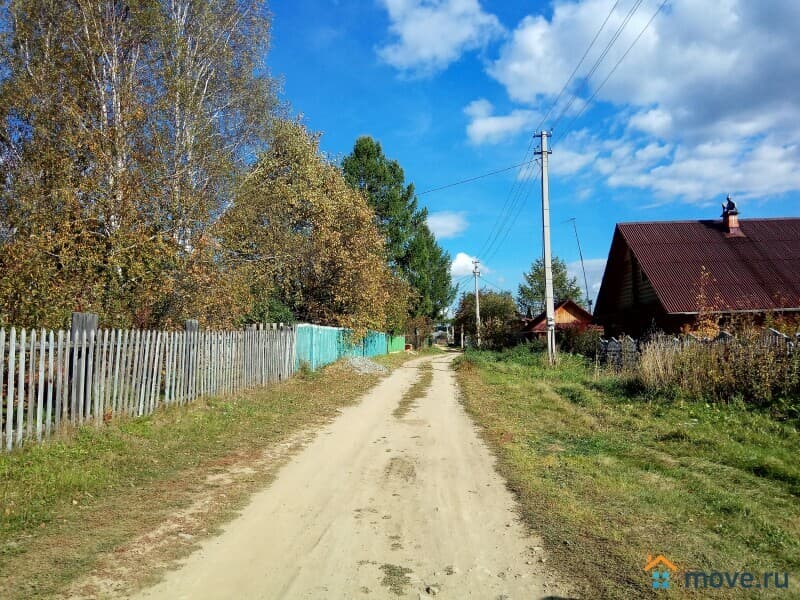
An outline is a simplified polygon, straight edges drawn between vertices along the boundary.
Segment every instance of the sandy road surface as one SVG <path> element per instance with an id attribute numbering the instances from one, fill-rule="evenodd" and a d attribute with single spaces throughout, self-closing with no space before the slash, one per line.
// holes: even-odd
<path id="1" fill-rule="evenodd" d="M 254 496 L 242 515 L 228 525 L 220 536 L 210 539 L 159 584 L 140 593 L 141 598 L 153 599 L 398 598 L 423 597 L 501 599 L 564 597 L 569 595 L 548 576 L 537 539 L 530 538 L 515 517 L 512 497 L 493 468 L 493 460 L 459 403 L 451 365 L 453 354 L 414 360 L 382 381 L 355 406 L 347 409 L 279 473 L 274 483 Z M 431 360 L 434 371 L 432 386 L 403 419 L 392 415 L 403 393 L 419 376 L 418 364 Z"/>

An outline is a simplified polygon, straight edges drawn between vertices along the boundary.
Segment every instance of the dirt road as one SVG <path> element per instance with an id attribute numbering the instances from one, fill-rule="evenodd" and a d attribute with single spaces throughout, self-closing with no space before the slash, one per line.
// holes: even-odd
<path id="1" fill-rule="evenodd" d="M 513 499 L 493 469 L 493 460 L 459 403 L 451 365 L 453 354 L 414 360 L 385 378 L 356 406 L 347 409 L 283 469 L 271 485 L 254 496 L 248 507 L 217 537 L 208 540 L 158 585 L 139 594 L 145 599 L 296 598 L 416 598 L 423 597 L 500 599 L 561 597 L 569 595 L 548 574 L 539 541 L 528 536 L 514 514 Z M 404 417 L 392 415 L 403 394 L 420 375 L 420 364 L 432 360 L 433 379 L 429 388 Z"/>

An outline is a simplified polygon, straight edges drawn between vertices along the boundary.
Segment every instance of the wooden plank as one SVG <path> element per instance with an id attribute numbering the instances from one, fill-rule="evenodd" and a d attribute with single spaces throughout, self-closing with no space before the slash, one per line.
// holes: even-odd
<path id="1" fill-rule="evenodd" d="M 162 332 L 158 331 L 156 338 L 154 369 L 155 375 L 151 389 L 150 406 L 150 413 L 152 413 L 160 402 L 161 367 L 162 343 Z"/>
<path id="2" fill-rule="evenodd" d="M 128 361 L 130 338 L 130 330 L 122 330 L 122 337 L 120 347 L 120 357 L 119 374 L 117 384 L 117 395 L 115 413 L 122 414 L 126 414 L 125 392 L 128 381 L 127 376 L 127 371 L 129 367 Z"/>
<path id="3" fill-rule="evenodd" d="M 177 380 L 178 354 L 178 347 L 179 337 L 177 332 L 172 332 L 172 348 L 171 369 L 172 369 L 170 385 L 171 390 L 170 393 L 170 403 L 172 404 L 176 403 Z"/>
<path id="4" fill-rule="evenodd" d="M 106 387 L 105 383 L 108 341 L 108 328 L 97 332 L 98 343 L 97 354 L 98 354 L 97 365 L 97 383 L 95 397 L 95 417 L 98 423 L 103 420 L 105 409 L 105 391 Z"/>
<path id="5" fill-rule="evenodd" d="M 199 335 L 200 335 L 199 331 L 194 331 L 192 337 L 193 345 L 192 362 L 193 366 L 192 379 L 192 402 L 198 397 L 199 383 L 199 379 L 200 358 L 201 352 Z"/>
<path id="6" fill-rule="evenodd" d="M 183 387 L 184 385 L 182 403 L 187 403 L 191 401 L 192 364 L 192 346 L 193 332 L 189 331 L 184 331 L 184 340 L 183 359 L 184 363 L 183 368 Z"/>
<path id="7" fill-rule="evenodd" d="M 54 419 L 54 428 L 57 432 L 60 426 L 63 408 L 63 389 L 65 381 L 63 366 L 64 342 L 64 330 L 58 330 L 57 339 L 56 373 L 55 396 Z"/>
<path id="8" fill-rule="evenodd" d="M 209 396 L 213 395 L 213 332 L 210 331 L 206 333 L 207 338 L 206 342 L 207 348 L 207 357 L 208 361 L 206 367 L 206 395 Z"/>
<path id="9" fill-rule="evenodd" d="M 135 332 L 135 344 L 133 358 L 133 362 L 131 378 L 129 401 L 129 414 L 136 415 L 138 406 L 138 396 L 142 356 L 143 333 L 140 329 Z"/>
<path id="10" fill-rule="evenodd" d="M 200 346 L 199 331 L 195 331 L 192 336 L 193 344 L 193 348 L 192 359 L 193 363 L 192 384 L 192 402 L 198 397 L 199 379 L 200 355 Z"/>
<path id="11" fill-rule="evenodd" d="M 110 329 L 109 334 L 108 359 L 107 366 L 106 382 L 105 401 L 104 400 L 105 412 L 114 415 L 113 400 L 114 377 L 115 367 L 116 350 L 118 346 L 117 333 L 117 329 Z"/>
<path id="12" fill-rule="evenodd" d="M 145 353 L 146 351 L 145 363 L 143 373 L 142 388 L 140 396 L 140 414 L 148 414 L 149 410 L 149 400 L 151 385 L 153 378 L 153 359 L 155 355 L 155 332 L 148 330 L 146 337 Z"/>
<path id="13" fill-rule="evenodd" d="M 8 373 L 7 396 L 6 425 L 6 447 L 7 451 L 11 451 L 13 447 L 14 404 L 14 376 L 16 353 L 16 330 L 13 326 L 10 331 L 9 347 L 8 352 Z"/>
<path id="14" fill-rule="evenodd" d="M 212 354 L 212 333 L 207 331 L 203 333 L 205 340 L 204 344 L 206 361 L 204 367 L 204 396 L 211 396 L 211 376 L 212 372 L 211 368 L 213 359 Z"/>
<path id="15" fill-rule="evenodd" d="M 88 333 L 85 329 L 76 331 L 80 341 L 80 347 L 76 349 L 77 359 L 77 423 L 82 423 L 84 419 L 84 403 L 86 379 L 86 366 L 88 347 Z"/>
<path id="16" fill-rule="evenodd" d="M 70 419 L 69 406 L 70 388 L 69 383 L 69 370 L 71 354 L 72 340 L 70 331 L 66 331 L 64 337 L 64 359 L 62 377 L 63 377 L 62 386 L 62 395 L 61 399 L 62 405 L 61 415 L 62 421 L 67 421 Z"/>
<path id="17" fill-rule="evenodd" d="M 234 382 L 237 393 L 241 388 L 242 369 L 241 360 L 242 356 L 241 347 L 241 332 L 235 331 L 234 334 L 234 340 L 236 352 L 235 353 L 235 378 Z"/>
<path id="18" fill-rule="evenodd" d="M 198 332 L 198 389 L 197 396 L 200 397 L 205 396 L 206 350 L 205 344 L 206 340 L 206 332 Z"/>
<path id="19" fill-rule="evenodd" d="M 124 350 L 125 354 L 120 384 L 120 410 L 127 415 L 131 414 L 130 400 L 131 392 L 135 342 L 135 330 L 128 330 L 125 335 L 126 341 Z"/>
<path id="20" fill-rule="evenodd" d="M 0 328 L 0 410 L 4 399 L 1 395 L 4 389 L 5 357 L 6 333 L 4 328 Z M 5 418 L 6 428 L 12 417 L 10 410 L 6 414 Z M 0 422 L 0 439 L 2 436 L 4 430 Z M 2 448 L 2 444 L 0 441 L 0 448 Z M 11 374 L 8 378 L 11 379 Z"/>
<path id="21" fill-rule="evenodd" d="M 155 372 L 154 361 L 155 359 L 156 331 L 149 331 L 148 350 L 148 359 L 146 365 L 144 384 L 144 391 L 143 396 L 144 400 L 143 405 L 143 414 L 149 414 L 150 402 L 150 396 L 153 382 L 155 378 Z"/>
<path id="22" fill-rule="evenodd" d="M 220 395 L 221 391 L 223 357 L 222 352 L 222 334 L 218 331 L 215 336 L 216 338 L 215 361 L 215 394 Z"/>
<path id="23" fill-rule="evenodd" d="M 135 413 L 139 416 L 143 415 L 144 411 L 144 402 L 150 356 L 150 341 L 151 333 L 148 329 L 144 334 L 143 349 L 143 353 L 141 363 L 141 374 L 139 388 L 137 412 Z"/>
<path id="24" fill-rule="evenodd" d="M 177 355 L 178 367 L 176 371 L 175 384 L 177 390 L 177 395 L 178 405 L 183 404 L 186 399 L 186 332 L 184 331 L 178 333 L 178 350 Z"/>
<path id="25" fill-rule="evenodd" d="M 165 349 L 165 365 L 164 388 L 164 405 L 170 405 L 170 385 L 172 370 L 172 366 L 171 362 L 172 358 L 172 349 L 173 337 L 172 332 L 166 332 Z"/>
<path id="26" fill-rule="evenodd" d="M 80 337 L 80 333 L 70 331 L 71 339 L 71 345 L 69 353 L 71 357 L 71 386 L 70 417 L 70 421 L 74 423 L 77 422 L 78 406 L 77 394 L 79 377 L 78 374 L 78 361 L 79 353 L 78 346 Z"/>
<path id="27" fill-rule="evenodd" d="M 18 447 L 22 445 L 24 427 L 23 414 L 24 416 L 25 382 L 26 371 L 25 367 L 26 349 L 26 329 L 23 329 L 21 334 L 19 348 L 18 374 L 17 391 L 17 403 L 16 444 Z"/>
<path id="28" fill-rule="evenodd" d="M 123 354 L 122 350 L 123 344 L 123 332 L 121 329 L 117 329 L 115 339 L 115 355 L 113 381 L 113 389 L 111 401 L 112 413 L 116 416 L 118 409 L 118 402 L 119 382 L 121 363 Z"/>
<path id="29" fill-rule="evenodd" d="M 51 423 L 53 412 L 54 373 L 54 334 L 51 329 L 48 334 L 48 344 L 47 383 L 47 393 L 45 419 L 45 434 L 49 439 L 51 432 Z"/>
<path id="30" fill-rule="evenodd" d="M 197 331 L 191 331 L 188 338 L 189 342 L 188 346 L 189 350 L 188 360 L 189 364 L 188 401 L 193 402 L 195 398 L 197 375 Z"/>
<path id="31" fill-rule="evenodd" d="M 85 402 L 85 409 L 84 413 L 88 421 L 93 413 L 93 403 L 95 379 L 95 351 L 97 343 L 97 331 L 93 329 L 88 332 L 88 351 L 86 363 L 86 379 Z"/>
<path id="32" fill-rule="evenodd" d="M 105 354 L 106 358 L 106 365 L 104 373 L 103 415 L 109 414 L 113 415 L 112 401 L 114 358 L 114 353 L 116 342 L 116 329 L 108 330 L 108 337 Z"/>
<path id="33" fill-rule="evenodd" d="M 34 418 L 36 406 L 36 402 L 37 358 L 37 331 L 33 328 L 31 331 L 29 358 L 28 385 L 27 416 L 26 439 L 32 439 L 34 434 Z"/>
<path id="34" fill-rule="evenodd" d="M 208 333 L 210 337 L 209 342 L 209 395 L 211 396 L 216 395 L 216 368 L 217 364 L 216 357 L 216 331 L 212 331 Z"/>
<path id="35" fill-rule="evenodd" d="M 182 376 L 182 372 L 180 363 L 181 351 L 181 336 L 180 332 L 174 332 L 173 371 L 172 380 L 172 402 L 175 403 L 180 401 L 180 381 Z"/>
<path id="36" fill-rule="evenodd" d="M 230 391 L 229 386 L 230 364 L 230 345 L 229 332 L 222 332 L 222 367 L 223 371 L 222 376 L 222 392 L 227 395 Z"/>

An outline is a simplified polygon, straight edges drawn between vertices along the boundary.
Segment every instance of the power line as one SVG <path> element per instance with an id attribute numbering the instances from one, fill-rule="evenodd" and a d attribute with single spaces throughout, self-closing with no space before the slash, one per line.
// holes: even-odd
<path id="1" fill-rule="evenodd" d="M 501 292 L 506 292 L 511 293 L 510 291 L 490 281 L 484 277 L 482 277 L 482 281 L 483 281 L 496 289 Z"/>
<path id="2" fill-rule="evenodd" d="M 521 167 L 529 163 L 536 159 L 531 159 L 511 166 L 499 169 L 479 175 L 440 186 L 426 190 L 417 194 L 417 196 L 420 196 L 446 189 L 468 183 L 520 167 Z"/>
<path id="3" fill-rule="evenodd" d="M 487 255 L 486 260 L 490 259 L 502 246 L 511 228 L 517 220 L 527 198 L 530 194 L 530 187 L 527 192 L 523 192 L 525 177 L 519 177 L 512 185 L 500 215 L 479 255 Z M 555 108 L 602 32 L 614 11 L 618 5 L 620 0 L 616 0 L 575 67 L 554 101 L 535 129 L 539 131 Z M 589 72 L 588 78 L 592 75 L 605 57 L 623 29 L 643 0 L 636 0 L 628 15 Z M 529 165 L 533 163 L 527 161 L 528 155 L 533 147 L 535 136 L 533 136 L 526 152 L 526 161 Z M 570 102 L 558 118 L 557 122 L 574 101 L 574 95 Z"/>
<path id="4" fill-rule="evenodd" d="M 503 206 L 487 238 L 478 253 L 479 257 L 487 252 L 493 241 L 499 234 L 505 221 L 508 217 L 515 199 L 514 193 L 520 183 L 520 179 L 524 179 L 525 168 L 519 172 L 504 201 Z M 525 154 L 525 163 L 529 168 L 531 164 L 535 163 L 535 159 L 528 160 L 528 156 L 531 152 L 534 144 L 535 136 L 531 136 L 531 140 Z"/>
<path id="5" fill-rule="evenodd" d="M 558 142 L 569 132 L 576 121 L 582 116 L 589 106 L 591 102 L 597 95 L 632 49 L 642 36 L 666 4 L 667 0 L 662 0 L 658 7 L 646 24 L 619 59 L 603 81 L 596 89 L 586 102 L 579 113 L 571 120 L 564 133 L 559 136 Z"/>
<path id="6" fill-rule="evenodd" d="M 564 84 L 556 98 L 542 119 L 537 129 L 539 129 L 549 116 L 557 105 L 563 94 L 567 89 L 585 59 L 591 50 L 620 1 L 621 0 L 616 0 L 581 58 Z"/>
<path id="7" fill-rule="evenodd" d="M 614 45 L 633 16 L 638 10 L 644 0 L 635 0 L 635 1 L 613 35 L 584 78 L 588 82 L 597 70 L 608 54 L 611 49 Z M 554 129 L 569 110 L 579 96 L 575 93 L 565 107 L 563 107 L 551 128 Z"/>
<path id="8" fill-rule="evenodd" d="M 497 243 L 501 236 L 505 239 L 507 232 L 519 216 L 520 197 L 526 188 L 522 183 L 528 179 L 535 180 L 535 178 L 531 177 L 532 173 L 521 174 L 516 182 L 509 195 L 510 202 L 508 202 L 495 225 L 493 232 L 487 240 L 481 250 L 481 255 L 488 255 L 497 249 Z M 535 160 L 531 165 L 531 171 L 534 164 L 540 164 Z M 516 213 L 513 212 L 517 209 Z"/>
<path id="9" fill-rule="evenodd" d="M 541 173 L 539 172 L 529 181 L 530 185 L 525 188 L 524 196 L 521 196 L 513 217 L 508 223 L 502 235 L 498 240 L 490 254 L 487 256 L 486 260 L 491 260 L 496 254 L 505 242 L 511 230 L 511 229 L 518 219 L 529 198 L 531 197 L 534 183 L 539 180 Z"/>

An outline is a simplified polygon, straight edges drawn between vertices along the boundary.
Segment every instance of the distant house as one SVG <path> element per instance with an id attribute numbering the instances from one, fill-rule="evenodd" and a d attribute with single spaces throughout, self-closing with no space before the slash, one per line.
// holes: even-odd
<path id="1" fill-rule="evenodd" d="M 555 325 L 557 331 L 569 328 L 575 328 L 582 330 L 593 327 L 592 322 L 592 315 L 572 300 L 566 300 L 557 304 L 554 311 Z M 522 323 L 521 332 L 526 339 L 546 336 L 547 330 L 546 314 L 543 313 L 534 318 L 523 318 Z"/>
<path id="2" fill-rule="evenodd" d="M 700 312 L 731 314 L 750 314 L 758 318 L 768 313 L 783 314 L 800 312 L 800 218 L 780 218 L 739 220 L 736 206 L 729 197 L 720 220 L 621 223 L 616 226 L 594 314 L 594 322 L 603 325 L 607 335 L 630 334 L 636 336 L 654 325 L 666 331 L 676 332 L 693 323 Z"/>

